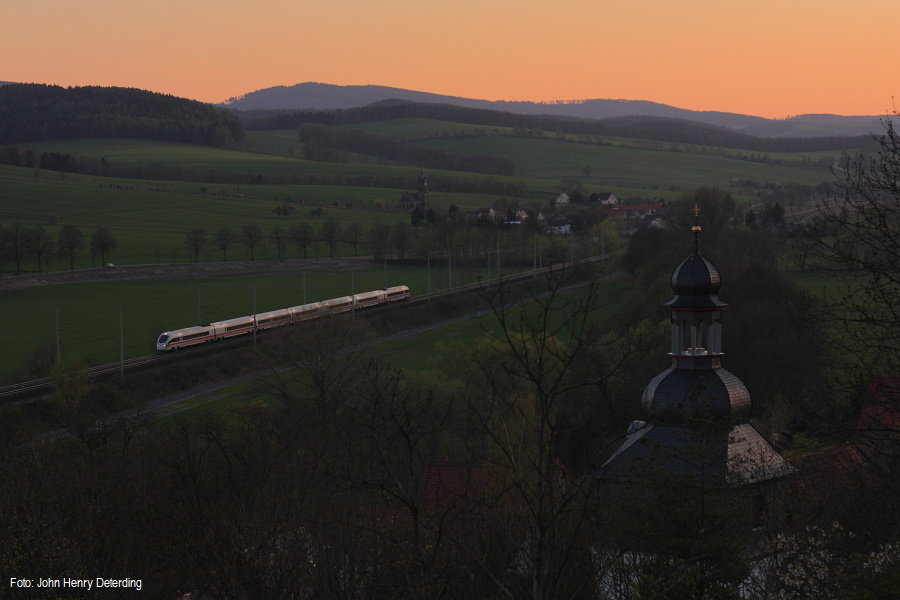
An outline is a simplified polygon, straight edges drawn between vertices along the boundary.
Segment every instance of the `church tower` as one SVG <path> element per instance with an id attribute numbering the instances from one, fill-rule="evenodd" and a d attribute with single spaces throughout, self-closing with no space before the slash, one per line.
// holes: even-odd
<path id="1" fill-rule="evenodd" d="M 625 441 L 595 475 L 598 479 L 608 481 L 639 481 L 648 468 L 660 468 L 671 473 L 704 475 L 719 476 L 739 476 L 744 483 L 756 483 L 790 474 L 794 469 L 760 435 L 749 422 L 752 407 L 750 393 L 740 379 L 722 367 L 722 314 L 727 305 L 717 297 L 722 281 L 718 269 L 699 252 L 700 227 L 697 223 L 699 208 L 695 205 L 694 250 L 672 273 L 670 284 L 675 296 L 664 305 L 671 309 L 671 366 L 650 380 L 642 395 L 641 408 L 645 421 L 635 421 L 629 428 Z M 696 422 L 699 417 L 723 424 L 722 428 L 702 433 L 702 443 L 707 451 L 701 465 L 696 464 L 694 448 L 688 447 L 698 443 Z"/>
<path id="2" fill-rule="evenodd" d="M 421 201 L 421 205 L 420 205 L 423 214 L 427 214 L 429 206 L 428 203 L 428 185 L 426 175 L 423 167 L 420 173 L 417 183 L 417 193 Z"/>

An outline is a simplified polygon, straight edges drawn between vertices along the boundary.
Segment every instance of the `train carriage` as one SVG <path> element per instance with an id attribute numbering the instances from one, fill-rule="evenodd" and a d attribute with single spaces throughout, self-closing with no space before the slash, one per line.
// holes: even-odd
<path id="1" fill-rule="evenodd" d="M 353 305 L 353 296 L 346 296 L 344 297 L 327 300 L 323 302 L 325 312 L 330 314 L 335 313 L 347 312 L 351 310 Z"/>
<path id="2" fill-rule="evenodd" d="M 215 339 L 219 340 L 250 333 L 253 329 L 253 320 L 252 316 L 245 316 L 224 321 L 216 322 L 211 324 L 215 331 Z"/>
<path id="3" fill-rule="evenodd" d="M 157 340 L 157 351 L 164 352 L 185 347 L 200 344 L 215 340 L 215 330 L 210 326 L 199 326 L 180 329 L 162 333 Z"/>
<path id="4" fill-rule="evenodd" d="M 408 286 L 395 286 L 386 289 L 386 302 L 394 302 L 409 299 L 410 295 Z"/>
<path id="5" fill-rule="evenodd" d="M 316 302 L 293 307 L 288 309 L 291 313 L 291 321 L 296 322 L 319 317 L 323 313 L 324 308 L 321 302 Z"/>
<path id="6" fill-rule="evenodd" d="M 256 324 L 258 329 L 267 329 L 288 324 L 291 320 L 292 316 L 290 309 L 278 309 L 280 310 L 271 311 L 264 313 L 256 314 Z"/>
<path id="7" fill-rule="evenodd" d="M 385 290 L 378 290 L 374 291 L 368 292 L 356 295 L 354 304 L 356 309 L 360 309 L 381 304 L 385 302 L 386 293 Z"/>

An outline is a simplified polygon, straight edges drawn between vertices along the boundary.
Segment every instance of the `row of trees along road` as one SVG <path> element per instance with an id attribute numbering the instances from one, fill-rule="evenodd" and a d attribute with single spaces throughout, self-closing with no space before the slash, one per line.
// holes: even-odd
<path id="1" fill-rule="evenodd" d="M 6 227 L 0 227 L 0 272 L 3 265 L 7 261 L 15 265 L 15 273 L 20 275 L 23 262 L 32 258 L 36 260 L 39 273 L 48 266 L 53 256 L 68 260 L 70 269 L 74 269 L 75 259 L 85 247 L 84 234 L 80 228 L 74 225 L 66 224 L 59 229 L 56 239 L 40 224 L 29 228 L 16 222 Z M 97 228 L 91 235 L 89 245 L 92 257 L 99 257 L 102 264 L 106 264 L 107 255 L 117 247 L 117 240 L 108 228 Z"/>
<path id="2" fill-rule="evenodd" d="M 355 257 L 366 248 L 377 261 L 389 256 L 422 260 L 444 257 L 451 251 L 455 260 L 470 261 L 479 260 L 496 251 L 498 237 L 504 237 L 503 248 L 510 259 L 520 264 L 532 264 L 537 244 L 534 231 L 524 228 L 506 231 L 492 225 L 484 226 L 447 219 L 434 223 L 421 222 L 416 227 L 403 223 L 388 224 L 376 223 L 366 230 L 357 222 L 343 223 L 335 217 L 328 217 L 317 227 L 306 221 L 285 227 L 278 224 L 266 233 L 258 224 L 248 223 L 236 231 L 225 226 L 212 232 L 205 228 L 192 228 L 185 237 L 184 246 L 191 260 L 198 261 L 204 248 L 211 246 L 222 252 L 222 260 L 227 262 L 229 249 L 238 245 L 246 246 L 253 261 L 257 252 L 274 248 L 278 260 L 285 259 L 289 245 L 294 245 L 303 258 L 308 258 L 311 249 L 318 258 L 320 245 L 325 245 L 329 257 L 334 257 L 338 244 L 343 243 L 352 247 Z M 624 222 L 620 217 L 609 218 L 606 225 L 598 224 L 592 230 L 579 232 L 577 239 L 579 247 L 592 243 L 609 251 L 620 249 L 624 238 Z M 558 262 L 570 255 L 571 236 L 546 236 L 547 240 L 540 245 L 544 256 L 549 253 L 551 261 Z"/>

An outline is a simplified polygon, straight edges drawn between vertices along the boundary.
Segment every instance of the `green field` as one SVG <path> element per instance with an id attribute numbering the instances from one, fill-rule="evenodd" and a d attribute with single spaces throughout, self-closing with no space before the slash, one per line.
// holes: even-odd
<path id="1" fill-rule="evenodd" d="M 706 156 L 699 154 L 620 146 L 590 144 L 544 139 L 515 138 L 495 136 L 488 137 L 430 140 L 425 145 L 451 149 L 462 153 L 506 157 L 514 162 L 520 175 L 529 178 L 562 178 L 583 181 L 586 185 L 685 192 L 709 185 L 727 188 L 735 178 L 764 182 L 816 184 L 833 179 L 829 169 L 815 164 L 803 165 L 798 157 L 778 166 L 719 156 Z M 591 166 L 590 177 L 584 176 L 584 166 Z"/>
<path id="2" fill-rule="evenodd" d="M 75 268 L 101 267 L 99 257 L 92 257 L 87 244 L 94 229 L 108 227 L 119 244 L 105 259 L 119 265 L 188 262 L 185 235 L 193 228 L 238 230 L 248 223 L 258 224 L 267 235 L 275 228 L 308 222 L 317 233 L 325 219 L 335 217 L 342 225 L 357 222 L 365 233 L 374 223 L 409 224 L 409 216 L 393 210 L 402 192 L 414 189 L 419 167 L 390 165 L 372 157 L 358 157 L 354 163 L 325 163 L 302 160 L 303 147 L 296 130 L 251 131 L 238 149 L 140 140 L 45 141 L 26 145 L 37 152 L 58 152 L 104 159 L 115 165 L 179 167 L 191 173 L 194 181 L 141 180 L 81 175 L 0 165 L 0 224 L 42 225 L 54 238 L 62 224 L 74 224 L 83 229 L 86 244 L 77 257 Z M 463 211 L 490 206 L 504 197 L 489 194 L 439 191 L 449 183 L 461 182 L 474 187 L 491 180 L 523 186 L 525 205 L 540 204 L 547 217 L 551 215 L 550 198 L 576 184 L 585 193 L 608 191 L 622 198 L 675 200 L 701 186 L 713 185 L 731 191 L 738 201 L 758 201 L 757 195 L 731 185 L 737 180 L 815 185 L 833 178 L 819 155 L 781 154 L 769 157 L 781 165 L 744 160 L 738 151 L 638 140 L 560 136 L 548 131 L 543 138 L 512 138 L 508 128 L 477 126 L 426 119 L 403 119 L 355 125 L 364 131 L 464 153 L 507 157 L 517 166 L 518 177 L 491 177 L 474 173 L 428 170 L 431 206 L 441 215 L 453 204 Z M 252 289 L 257 286 L 258 312 L 300 303 L 296 276 L 265 278 L 47 286 L 1 295 L 0 308 L 6 317 L 0 325 L 0 340 L 19 339 L 16 350 L 0 356 L 0 374 L 19 366 L 54 341 L 55 306 L 59 305 L 61 343 L 96 364 L 118 360 L 119 308 L 124 307 L 126 357 L 150 352 L 156 331 L 195 323 L 198 288 L 204 321 L 251 313 Z M 327 185 L 209 183 L 215 174 L 255 174 L 280 181 L 315 176 L 332 182 Z M 337 275 L 308 277 L 309 301 L 349 293 L 349 283 Z M 427 286 L 425 270 L 410 269 L 388 283 L 405 283 L 421 294 Z M 408 182 L 397 187 L 360 187 L 336 184 L 362 176 Z M 357 272 L 357 290 L 382 286 L 383 275 L 377 266 Z M 228 249 L 229 261 L 250 260 L 249 249 L 239 243 Z M 222 261 L 221 251 L 210 245 L 200 252 L 200 262 Z M 271 242 L 255 251 L 257 260 L 273 260 L 277 254 Z M 289 219 L 279 218 L 273 210 L 290 200 L 297 209 Z M 308 257 L 325 257 L 330 250 L 322 243 L 308 247 Z M 446 285 L 446 274 L 432 273 L 433 290 Z M 354 254 L 350 244 L 339 243 L 335 252 L 343 257 Z M 302 258 L 301 250 L 289 243 L 285 259 Z M 54 258 L 50 269 L 68 269 L 66 259 Z M 37 268 L 35 259 L 27 259 L 21 267 L 28 272 Z M 471 269 L 456 276 L 471 280 L 479 274 Z M 14 267 L 8 261 L 0 267 L 7 278 Z"/>
<path id="3" fill-rule="evenodd" d="M 183 242 L 187 231 L 198 226 L 213 232 L 222 226 L 236 230 L 248 223 L 257 223 L 267 232 L 308 219 L 317 231 L 323 219 L 334 215 L 341 223 L 359 222 L 365 231 L 375 222 L 400 223 L 409 217 L 392 212 L 402 192 L 412 189 L 418 172 L 417 168 L 355 163 L 318 163 L 299 159 L 302 147 L 294 131 L 252 132 L 246 146 L 255 152 L 162 142 L 127 140 L 89 140 L 31 143 L 35 151 L 53 151 L 100 158 L 127 165 L 169 165 L 187 168 L 201 176 L 210 171 L 284 176 L 354 177 L 359 176 L 394 177 L 409 184 L 398 188 L 355 187 L 344 185 L 269 185 L 133 180 L 66 174 L 0 165 L 0 223 L 46 224 L 75 224 L 87 230 L 108 226 L 120 242 L 110 260 L 123 264 L 188 261 Z M 743 196 L 746 190 L 730 187 L 735 179 L 813 185 L 833 179 L 826 168 L 799 155 L 778 155 L 781 166 L 700 153 L 659 150 L 660 143 L 631 145 L 619 140 L 603 145 L 546 139 L 515 138 L 494 133 L 491 128 L 479 137 L 452 137 L 455 132 L 470 134 L 478 128 L 424 119 L 369 124 L 368 131 L 422 140 L 426 144 L 464 152 L 508 157 L 516 164 L 520 177 L 493 179 L 525 185 L 527 202 L 540 202 L 549 213 L 549 200 L 572 183 L 583 186 L 584 193 L 610 191 L 622 198 L 634 197 L 673 200 L 705 184 L 730 189 L 738 200 L 757 201 L 756 196 Z M 443 214 L 452 204 L 464 211 L 492 205 L 499 197 L 485 194 L 438 192 L 444 179 L 473 182 L 485 181 L 485 175 L 429 170 L 431 207 Z M 290 221 L 278 218 L 272 211 L 288 199 L 299 207 Z M 249 251 L 240 245 L 229 250 L 231 260 L 249 259 Z M 200 259 L 219 260 L 219 253 L 209 246 Z M 94 261 L 83 251 L 75 266 L 91 266 Z M 336 250 L 343 256 L 353 252 L 345 243 Z M 275 258 L 273 249 L 263 250 L 260 258 Z M 299 251 L 290 247 L 288 257 L 300 257 Z M 313 208 L 321 208 L 325 215 L 313 215 Z M 52 268 L 67 267 L 56 260 Z"/>
<path id="4" fill-rule="evenodd" d="M 407 369 L 424 371 L 434 367 L 432 363 L 442 346 L 451 341 L 471 345 L 487 335 L 501 335 L 501 329 L 498 321 L 490 311 L 483 311 L 472 318 L 435 328 L 412 337 L 379 345 L 379 356 L 385 361 L 396 366 L 402 366 Z M 631 288 L 631 284 L 616 283 L 600 284 L 596 290 L 596 310 L 591 312 L 587 324 L 598 324 L 607 318 L 624 293 Z M 573 291 L 558 296 L 558 302 L 562 303 L 583 297 L 587 288 L 580 287 Z M 519 312 L 524 310 L 537 311 L 536 304 L 525 307 L 516 307 L 509 309 L 509 317 L 513 323 L 517 321 Z M 555 325 L 563 315 L 558 311 L 550 322 Z"/>
<path id="5" fill-rule="evenodd" d="M 413 296 L 448 288 L 449 282 L 446 266 L 429 270 L 420 267 L 372 266 L 339 273 L 303 273 L 304 261 L 298 261 L 296 274 L 241 277 L 229 277 L 195 280 L 104 282 L 39 286 L 0 295 L 0 309 L 6 317 L 0 321 L 0 339 L 13 341 L 0 356 L 0 376 L 22 366 L 40 353 L 55 352 L 57 309 L 59 314 L 60 345 L 63 352 L 77 354 L 94 365 L 117 362 L 120 355 L 120 309 L 122 313 L 125 358 L 131 358 L 155 352 L 155 341 L 161 331 L 197 325 L 199 304 L 200 321 L 207 323 L 252 314 L 255 294 L 257 313 L 333 298 L 394 285 L 408 285 Z M 485 269 L 453 269 L 451 274 L 454 287 L 474 282 L 486 276 Z"/>

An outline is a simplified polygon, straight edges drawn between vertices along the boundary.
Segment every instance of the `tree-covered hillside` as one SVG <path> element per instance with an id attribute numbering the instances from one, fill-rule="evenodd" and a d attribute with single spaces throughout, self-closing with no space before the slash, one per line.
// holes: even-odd
<path id="1" fill-rule="evenodd" d="M 573 135 L 612 136 L 685 144 L 692 144 L 721 147 L 757 152 L 807 152 L 856 149 L 863 150 L 875 150 L 878 146 L 870 136 L 799 138 L 760 138 L 724 127 L 673 118 L 640 116 L 616 117 L 599 120 L 551 115 L 528 115 L 478 108 L 389 100 L 357 108 L 332 110 L 260 111 L 236 112 L 248 130 L 280 130 L 300 127 L 305 124 L 314 123 L 335 126 L 399 119 L 424 118 L 489 127 L 507 127 L 526 135 L 532 131 L 562 132 Z"/>
<path id="2" fill-rule="evenodd" d="M 0 87 L 0 143 L 17 143 L 44 140 L 96 138 L 137 138 L 223 146 L 244 140 L 244 127 L 228 112 L 200 102 L 131 88 L 91 87 L 64 87 L 34 84 L 8 84 Z"/>

